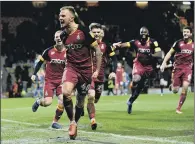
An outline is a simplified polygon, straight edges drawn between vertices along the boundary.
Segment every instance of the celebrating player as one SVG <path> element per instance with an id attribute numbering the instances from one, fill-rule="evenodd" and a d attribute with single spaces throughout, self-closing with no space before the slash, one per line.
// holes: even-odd
<path id="1" fill-rule="evenodd" d="M 54 39 L 56 43 L 57 44 L 45 50 L 40 58 L 40 59 L 35 68 L 34 73 L 31 78 L 34 82 L 36 78 L 36 75 L 44 61 L 46 62 L 45 78 L 44 91 L 44 97 L 36 100 L 32 107 L 32 111 L 35 112 L 36 112 L 39 106 L 40 105 L 44 107 L 46 107 L 52 104 L 52 100 L 54 95 L 54 90 L 56 90 L 56 94 L 58 98 L 58 103 L 55 116 L 53 120 L 52 127 L 53 128 L 59 129 L 62 127 L 57 123 L 63 113 L 64 109 L 63 100 L 61 83 L 64 69 L 65 67 L 66 51 L 64 46 L 61 40 L 60 35 L 63 32 L 60 30 L 55 33 L 55 37 Z"/>
<path id="2" fill-rule="evenodd" d="M 110 56 L 113 61 L 113 63 L 116 64 L 116 57 L 114 57 L 115 53 L 111 48 L 108 43 L 107 43 L 103 41 L 104 35 L 104 31 L 101 24 L 96 23 L 92 23 L 89 27 L 90 31 L 94 34 L 95 39 L 98 41 L 99 47 L 101 51 L 102 55 L 102 61 L 100 71 L 98 77 L 92 81 L 92 86 L 91 84 L 90 92 L 88 96 L 87 110 L 88 110 L 89 117 L 91 121 L 91 126 L 92 130 L 95 130 L 97 126 L 97 124 L 95 118 L 95 108 L 94 101 L 96 104 L 99 100 L 102 92 L 102 86 L 104 82 L 104 71 L 108 63 L 109 59 Z M 96 57 L 96 55 L 94 51 L 93 58 L 93 71 L 96 70 L 97 66 Z M 114 65 L 112 70 L 113 72 L 115 68 L 116 70 L 116 66 Z"/>
<path id="3" fill-rule="evenodd" d="M 151 75 L 153 71 L 153 67 L 154 59 L 163 57 L 162 56 L 162 52 L 159 46 L 157 41 L 149 37 L 149 31 L 146 27 L 142 27 L 140 30 L 140 38 L 138 39 L 132 40 L 128 42 L 124 43 L 120 44 L 122 43 L 113 44 L 114 47 L 126 47 L 130 48 L 131 47 L 135 49 L 137 54 L 135 59 L 134 60 L 132 75 L 133 79 L 132 77 L 133 84 L 132 82 L 132 94 L 127 103 L 128 105 L 128 113 L 131 114 L 132 110 L 132 105 L 133 103 L 137 98 L 144 87 L 144 85 L 146 81 Z"/>
<path id="4" fill-rule="evenodd" d="M 97 42 L 94 38 L 93 34 L 88 32 L 90 31 L 74 21 L 78 21 L 78 15 L 75 10 L 73 6 L 65 6 L 60 9 L 59 19 L 60 21 L 61 27 L 63 30 L 61 37 L 67 49 L 67 65 L 64 72 L 62 81 L 63 83 L 63 101 L 66 112 L 68 117 L 70 121 L 69 134 L 70 139 L 75 139 L 77 135 L 77 122 L 79 121 L 84 105 L 84 100 L 87 93 L 89 89 L 91 83 L 91 79 L 96 79 L 99 73 L 101 64 L 101 52 Z M 94 48 L 96 52 L 96 61 L 97 67 L 94 73 L 92 75 L 92 71 L 91 52 L 92 48 Z M 73 110 L 73 104 L 71 94 L 74 88 L 76 88 L 78 93 L 76 99 L 77 99 L 75 109 L 75 116 Z"/>
<path id="5" fill-rule="evenodd" d="M 172 88 L 173 93 L 177 93 L 180 87 L 181 86 L 182 86 L 182 90 L 177 108 L 176 107 L 176 112 L 177 114 L 181 114 L 181 108 L 186 99 L 188 87 L 191 81 L 192 72 L 193 62 L 194 47 L 194 43 L 192 40 L 192 30 L 190 27 L 187 27 L 183 28 L 183 39 L 179 40 L 174 43 L 172 47 L 166 55 L 162 64 L 160 68 L 162 72 L 163 72 L 166 66 L 167 61 L 169 60 L 171 56 L 175 53 L 174 60 L 174 67 L 172 73 Z"/>

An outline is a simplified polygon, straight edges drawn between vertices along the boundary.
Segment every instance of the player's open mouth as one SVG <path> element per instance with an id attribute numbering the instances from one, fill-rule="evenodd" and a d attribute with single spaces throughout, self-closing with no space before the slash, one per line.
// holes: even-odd
<path id="1" fill-rule="evenodd" d="M 64 20 L 60 20 L 60 24 L 63 25 L 64 24 Z"/>

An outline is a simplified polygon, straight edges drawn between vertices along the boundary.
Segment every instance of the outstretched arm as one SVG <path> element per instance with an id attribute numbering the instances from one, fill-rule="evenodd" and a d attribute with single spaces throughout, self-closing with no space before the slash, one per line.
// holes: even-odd
<path id="1" fill-rule="evenodd" d="M 97 67 L 96 70 L 92 76 L 92 78 L 97 78 L 98 75 L 100 70 L 102 59 L 102 54 L 97 41 L 94 42 L 90 45 L 95 49 L 96 59 L 96 63 Z"/>
<path id="2" fill-rule="evenodd" d="M 166 66 L 167 61 L 170 59 L 175 50 L 174 50 L 172 47 L 166 55 L 160 68 L 162 72 L 163 72 Z"/>
<path id="3" fill-rule="evenodd" d="M 129 42 L 125 42 L 123 43 L 119 42 L 117 43 L 113 43 L 113 49 L 120 48 L 130 48 L 131 47 L 131 43 Z"/>

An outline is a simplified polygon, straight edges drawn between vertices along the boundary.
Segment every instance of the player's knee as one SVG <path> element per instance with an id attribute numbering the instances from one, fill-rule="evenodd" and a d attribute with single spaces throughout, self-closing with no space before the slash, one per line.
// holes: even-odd
<path id="1" fill-rule="evenodd" d="M 44 101 L 43 106 L 46 107 L 52 104 L 52 97 L 48 97 L 44 99 Z"/>
<path id="2" fill-rule="evenodd" d="M 67 89 L 63 89 L 63 93 L 62 91 L 63 95 L 63 100 L 64 102 L 69 101 L 71 101 L 72 97 L 71 99 L 71 95 L 72 91 Z"/>
<path id="3" fill-rule="evenodd" d="M 76 102 L 76 106 L 79 108 L 83 108 L 84 106 L 84 100 L 77 100 Z"/>
<path id="4" fill-rule="evenodd" d="M 61 93 L 58 97 L 58 104 L 63 105 L 63 95 Z"/>
<path id="5" fill-rule="evenodd" d="M 139 82 L 141 80 L 141 76 L 139 75 L 133 75 L 133 80 L 132 78 L 133 82 Z"/>
<path id="6" fill-rule="evenodd" d="M 71 96 L 72 92 L 71 90 L 65 89 L 63 91 L 63 95 L 66 96 Z"/>
<path id="7" fill-rule="evenodd" d="M 95 95 L 95 90 L 91 89 L 88 91 L 88 103 L 94 103 Z"/>
<path id="8" fill-rule="evenodd" d="M 172 92 L 176 94 L 177 92 L 178 94 L 179 88 L 180 87 L 173 87 L 172 90 Z"/>

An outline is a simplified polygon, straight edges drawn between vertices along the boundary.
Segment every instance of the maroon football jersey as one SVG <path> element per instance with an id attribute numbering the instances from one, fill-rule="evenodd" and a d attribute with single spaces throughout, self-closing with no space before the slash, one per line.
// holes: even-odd
<path id="1" fill-rule="evenodd" d="M 152 57 L 149 56 L 149 54 L 153 54 L 155 52 L 155 48 L 158 48 L 158 42 L 153 39 L 149 38 L 145 43 L 143 43 L 139 40 L 135 39 L 137 40 L 133 40 L 129 42 L 130 44 L 136 52 L 136 57 L 134 61 L 134 62 L 138 61 L 143 65 L 152 65 L 153 63 Z"/>
<path id="2" fill-rule="evenodd" d="M 90 35 L 89 30 L 86 30 L 84 27 L 80 26 L 79 26 L 77 30 L 72 34 L 68 36 L 66 40 L 64 42 L 65 46 L 67 49 L 67 67 L 70 67 L 76 71 L 79 72 L 83 73 L 88 72 L 88 73 L 90 72 L 92 73 L 91 50 L 91 49 L 90 45 L 94 42 L 95 42 L 94 38 Z"/>
<path id="3" fill-rule="evenodd" d="M 194 42 L 190 41 L 192 42 L 185 43 L 184 40 L 179 40 L 175 42 L 172 47 L 175 51 L 174 62 L 174 68 L 180 68 L 184 69 L 185 68 L 189 68 L 191 69 L 193 65 L 193 61 L 194 47 Z"/>
<path id="4" fill-rule="evenodd" d="M 43 52 L 42 57 L 46 62 L 45 78 L 48 79 L 53 80 L 57 80 L 62 79 L 63 73 L 65 67 L 66 57 L 66 50 L 60 51 L 62 52 L 58 51 L 54 46 L 52 47 L 51 47 L 47 49 Z"/>
<path id="5" fill-rule="evenodd" d="M 104 42 L 102 41 L 98 43 L 99 45 L 100 51 L 101 49 L 102 57 L 102 61 L 100 69 L 99 75 L 104 75 L 104 71 L 108 63 L 109 55 L 113 52 L 111 48 L 112 47 L 107 46 L 109 45 Z M 93 54 L 93 65 L 94 63 L 93 67 L 93 71 L 97 70 L 96 69 L 96 62 L 95 51 Z"/>

